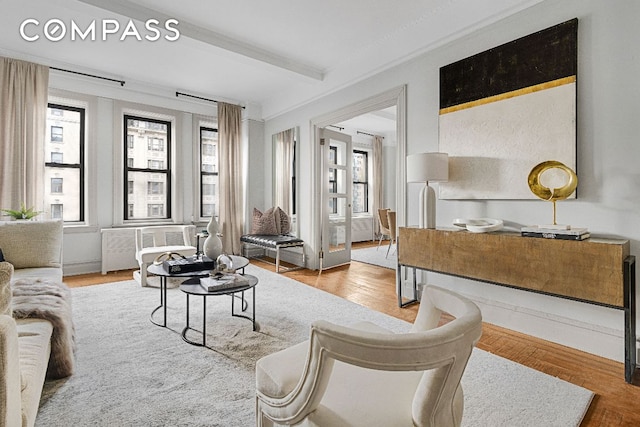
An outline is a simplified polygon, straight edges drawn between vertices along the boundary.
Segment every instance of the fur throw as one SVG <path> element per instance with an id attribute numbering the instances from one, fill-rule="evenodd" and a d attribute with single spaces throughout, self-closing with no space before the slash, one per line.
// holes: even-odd
<path id="1" fill-rule="evenodd" d="M 47 372 L 47 379 L 57 379 L 67 377 L 73 373 L 75 362 L 74 356 L 75 350 L 75 334 L 71 310 L 71 293 L 68 287 L 63 283 L 59 283 L 42 279 L 18 279 L 12 285 L 13 296 L 12 301 L 13 317 L 17 319 L 26 318 L 36 318 L 48 320 L 53 324 L 53 330 L 51 341 L 51 352 Z"/>

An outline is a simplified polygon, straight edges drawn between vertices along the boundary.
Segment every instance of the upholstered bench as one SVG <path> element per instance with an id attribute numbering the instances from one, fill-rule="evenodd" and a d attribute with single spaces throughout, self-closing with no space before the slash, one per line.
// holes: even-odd
<path id="1" fill-rule="evenodd" d="M 286 235 L 270 235 L 249 234 L 241 236 L 241 241 L 243 244 L 243 255 L 249 258 L 247 249 L 247 245 L 252 245 L 260 247 L 267 250 L 274 250 L 276 254 L 275 263 L 277 274 L 282 269 L 283 272 L 304 268 L 305 264 L 305 260 L 304 241 L 294 236 Z M 281 257 L 280 250 L 283 248 L 301 248 L 302 254 L 302 262 L 300 266 L 292 267 L 280 267 L 280 261 Z"/>

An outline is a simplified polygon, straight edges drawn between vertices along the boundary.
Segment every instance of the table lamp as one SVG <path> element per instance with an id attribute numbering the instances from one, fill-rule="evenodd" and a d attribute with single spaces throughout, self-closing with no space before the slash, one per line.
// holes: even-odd
<path id="1" fill-rule="evenodd" d="M 407 156 L 407 182 L 420 182 L 426 184 L 420 192 L 419 205 L 419 224 L 420 228 L 435 228 L 436 223 L 435 192 L 433 188 L 429 186 L 429 182 L 446 182 L 448 179 L 448 153 L 443 153 L 434 152 L 430 153 L 418 153 Z"/>

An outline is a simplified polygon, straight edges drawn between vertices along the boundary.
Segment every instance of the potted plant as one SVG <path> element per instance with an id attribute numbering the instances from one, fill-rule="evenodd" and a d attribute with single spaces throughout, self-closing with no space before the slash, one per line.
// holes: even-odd
<path id="1" fill-rule="evenodd" d="M 2 209 L 0 211 L 4 212 L 8 216 L 9 216 L 16 220 L 29 220 L 33 218 L 42 213 L 42 211 L 37 211 L 32 207 L 26 208 L 25 202 L 22 202 L 20 210 Z"/>

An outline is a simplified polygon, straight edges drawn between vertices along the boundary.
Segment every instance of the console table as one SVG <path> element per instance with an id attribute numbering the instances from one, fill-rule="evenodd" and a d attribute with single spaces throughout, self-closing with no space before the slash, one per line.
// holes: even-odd
<path id="1" fill-rule="evenodd" d="M 630 244 L 628 240 L 592 239 L 577 241 L 522 237 L 517 232 L 472 233 L 459 230 L 400 227 L 398 237 L 398 265 L 397 284 L 398 304 L 402 307 L 417 301 L 415 269 L 430 271 L 579 301 L 624 310 L 625 326 L 625 381 L 631 384 L 636 368 L 636 309 L 635 256 L 630 255 Z M 401 267 L 414 268 L 413 299 L 403 301 Z"/>

